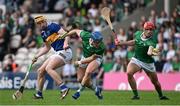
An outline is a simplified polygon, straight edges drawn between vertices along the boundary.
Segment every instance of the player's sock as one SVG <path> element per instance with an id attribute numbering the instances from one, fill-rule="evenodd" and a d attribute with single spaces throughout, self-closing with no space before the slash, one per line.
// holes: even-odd
<path id="1" fill-rule="evenodd" d="M 42 91 L 38 90 L 37 92 L 37 96 L 38 95 L 42 97 Z"/>
<path id="2" fill-rule="evenodd" d="M 160 98 L 161 97 L 163 96 L 162 91 L 157 89 L 157 92 Z"/>
<path id="3" fill-rule="evenodd" d="M 43 95 L 41 90 L 37 90 L 37 92 L 35 93 L 33 98 L 36 99 L 43 99 Z"/>
<path id="4" fill-rule="evenodd" d="M 69 88 L 63 83 L 59 85 L 59 87 L 62 92 L 66 90 L 67 89 Z"/>
<path id="5" fill-rule="evenodd" d="M 138 91 L 136 90 L 132 90 L 134 94 L 134 96 L 138 96 Z"/>
<path id="6" fill-rule="evenodd" d="M 80 92 L 84 90 L 85 88 L 85 86 L 81 84 L 80 85 L 80 86 L 78 90 L 76 91 L 79 92 Z"/>
<path id="7" fill-rule="evenodd" d="M 88 88 L 94 91 L 96 90 L 97 86 L 96 86 L 92 84 L 89 86 L 88 87 Z"/>
<path id="8" fill-rule="evenodd" d="M 98 98 L 99 99 L 103 99 L 102 93 L 101 95 L 102 89 L 101 88 L 97 86 L 95 89 L 95 94 Z"/>

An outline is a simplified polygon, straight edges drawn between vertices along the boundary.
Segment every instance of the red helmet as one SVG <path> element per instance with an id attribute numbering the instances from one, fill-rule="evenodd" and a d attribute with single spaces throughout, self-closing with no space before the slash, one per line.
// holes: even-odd
<path id="1" fill-rule="evenodd" d="M 145 22 L 144 27 L 144 29 L 155 29 L 155 26 L 152 22 L 148 21 L 149 22 Z"/>

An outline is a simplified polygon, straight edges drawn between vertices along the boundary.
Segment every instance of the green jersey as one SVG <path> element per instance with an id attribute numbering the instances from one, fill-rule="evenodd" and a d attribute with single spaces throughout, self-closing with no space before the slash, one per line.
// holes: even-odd
<path id="1" fill-rule="evenodd" d="M 144 32 L 140 31 L 137 31 L 135 34 L 135 53 L 134 57 L 143 62 L 148 63 L 153 63 L 154 61 L 153 57 L 148 55 L 147 53 L 149 48 L 149 46 L 153 46 L 155 49 L 156 45 L 156 39 L 155 41 L 154 37 L 149 38 L 147 39 L 143 39 L 142 37 L 142 33 Z"/>
<path id="2" fill-rule="evenodd" d="M 82 40 L 83 54 L 85 58 L 88 57 L 89 57 L 94 54 L 100 55 L 104 56 L 103 55 L 105 51 L 105 46 L 103 42 L 100 42 L 100 44 L 98 48 L 96 48 L 92 46 L 89 44 L 89 40 L 91 35 L 92 34 L 86 31 L 82 31 L 80 34 L 80 36 Z"/>

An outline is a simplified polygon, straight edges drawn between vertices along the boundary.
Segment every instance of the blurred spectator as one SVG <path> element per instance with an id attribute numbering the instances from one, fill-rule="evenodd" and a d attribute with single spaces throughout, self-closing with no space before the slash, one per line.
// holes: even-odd
<path id="1" fill-rule="evenodd" d="M 127 3 L 124 3 L 124 11 L 123 9 L 124 14 L 124 18 L 127 18 L 130 13 L 129 3 L 125 2 Z"/>
<path id="2" fill-rule="evenodd" d="M 102 64 L 102 68 L 104 72 L 110 72 L 112 70 L 113 66 L 114 63 L 112 59 L 112 55 L 108 55 L 110 56 L 106 56 L 105 59 L 104 63 Z"/>
<path id="3" fill-rule="evenodd" d="M 149 18 L 149 22 L 150 21 L 154 23 L 156 24 L 154 25 L 156 25 L 158 18 L 158 17 L 155 10 L 151 10 Z"/>
<path id="4" fill-rule="evenodd" d="M 111 3 L 112 1 L 112 5 L 108 6 L 111 8 L 115 11 L 116 17 L 116 21 L 121 21 L 121 20 L 123 17 L 123 4 L 121 0 L 112 0 Z"/>
<path id="5" fill-rule="evenodd" d="M 64 12 L 64 22 L 62 22 L 66 25 L 71 25 L 73 23 L 74 19 L 74 14 L 72 8 L 66 8 Z M 66 26 L 65 25 L 65 27 L 66 27 Z"/>
<path id="6" fill-rule="evenodd" d="M 122 47 L 118 46 L 116 50 L 114 52 L 113 56 L 116 58 L 120 58 L 124 59 L 125 58 L 127 54 L 127 49 L 126 51 L 125 46 Z"/>
<path id="7" fill-rule="evenodd" d="M 163 67 L 162 72 L 162 73 L 166 73 L 173 72 L 173 67 L 171 61 L 172 63 L 172 59 L 170 58 L 168 59 L 167 60 Z"/>
<path id="8" fill-rule="evenodd" d="M 162 72 L 164 70 L 166 72 L 165 70 L 167 69 L 167 66 L 164 66 L 166 62 L 166 65 L 167 65 L 165 57 L 164 59 L 162 55 L 161 56 L 160 54 L 159 59 L 158 61 L 155 61 L 155 65 L 157 73 L 158 72 Z M 164 68 L 164 69 L 163 70 L 163 68 Z"/>
<path id="9" fill-rule="evenodd" d="M 173 45 L 173 43 L 171 41 L 168 46 L 168 51 L 166 56 L 166 60 L 168 60 L 175 56 L 175 51 Z"/>
<path id="10" fill-rule="evenodd" d="M 116 17 L 115 10 L 113 10 L 115 9 L 111 10 L 110 15 L 110 19 L 112 22 L 113 23 L 117 20 Z"/>
<path id="11" fill-rule="evenodd" d="M 35 30 L 36 36 L 36 44 L 37 48 L 40 48 L 41 47 L 43 43 L 43 39 L 42 39 L 40 30 L 38 28 Z"/>
<path id="12" fill-rule="evenodd" d="M 99 18 L 97 18 L 96 17 L 95 22 L 93 25 L 93 31 L 102 31 L 102 28 Z"/>
<path id="13" fill-rule="evenodd" d="M 122 28 L 119 29 L 119 34 L 117 36 L 119 41 L 127 41 L 127 36 L 124 29 Z"/>
<path id="14" fill-rule="evenodd" d="M 178 72 L 180 72 L 180 57 L 177 56 L 179 55 L 175 55 L 172 60 L 173 71 Z"/>
<path id="15" fill-rule="evenodd" d="M 9 40 L 10 38 L 10 33 L 7 25 L 1 18 L 0 20 L 0 61 L 2 61 L 6 53 L 7 53 Z"/>
<path id="16" fill-rule="evenodd" d="M 35 47 L 36 43 L 36 37 L 33 33 L 31 28 L 28 28 L 27 33 L 25 37 L 25 38 L 22 39 L 22 46 L 27 47 L 25 48 L 30 48 Z"/>
<path id="17" fill-rule="evenodd" d="M 8 55 L 7 56 L 4 60 L 3 63 L 3 71 L 6 72 L 17 72 L 18 70 L 18 63 L 17 65 L 14 61 L 14 59 L 13 55 L 10 54 Z"/>
<path id="18" fill-rule="evenodd" d="M 128 40 L 132 40 L 134 38 L 134 34 L 138 29 L 137 22 L 133 21 L 132 23 L 131 21 L 131 24 L 128 30 L 128 35 L 127 33 L 128 36 Z"/>
<path id="19" fill-rule="evenodd" d="M 165 22 L 169 21 L 169 19 L 165 11 L 162 11 L 160 16 L 157 20 L 157 23 L 161 25 L 162 24 Z"/>
<path id="20" fill-rule="evenodd" d="M 76 15 L 74 20 L 79 21 L 81 25 L 85 25 L 83 24 L 87 21 L 85 17 L 83 17 L 80 11 L 76 11 Z"/>
<path id="21" fill-rule="evenodd" d="M 74 65 L 73 63 L 72 65 L 72 60 L 68 62 L 63 68 L 63 69 L 62 73 L 63 79 L 64 77 L 67 82 L 71 81 L 72 78 L 76 78 L 76 71 Z"/>
<path id="22" fill-rule="evenodd" d="M 130 60 L 134 55 L 134 46 L 128 46 L 127 51 L 127 56 L 126 54 L 127 60 L 127 61 L 131 61 Z"/>
<path id="23" fill-rule="evenodd" d="M 139 26 L 140 28 L 138 29 L 143 30 L 143 28 L 144 24 L 147 20 L 145 16 L 141 16 L 141 21 L 139 22 Z"/>
<path id="24" fill-rule="evenodd" d="M 89 8 L 88 13 L 90 13 L 90 14 L 93 18 L 97 17 L 98 13 L 98 11 L 95 4 L 93 3 L 92 2 L 90 9 Z"/>
<path id="25" fill-rule="evenodd" d="M 112 41 L 112 37 L 108 36 L 105 42 L 106 46 L 106 51 L 108 52 L 112 52 L 110 53 L 114 52 L 115 48 L 115 46 L 113 42 Z"/>
<path id="26" fill-rule="evenodd" d="M 125 72 L 126 68 L 124 67 L 126 67 L 125 63 L 124 65 L 122 60 L 124 59 L 122 59 L 119 57 L 120 58 L 115 58 L 115 62 L 111 71 L 112 72 Z"/>
<path id="27" fill-rule="evenodd" d="M 55 11 L 58 12 L 63 12 L 64 9 L 68 7 L 68 5 L 67 0 L 58 0 L 55 5 L 54 8 Z"/>

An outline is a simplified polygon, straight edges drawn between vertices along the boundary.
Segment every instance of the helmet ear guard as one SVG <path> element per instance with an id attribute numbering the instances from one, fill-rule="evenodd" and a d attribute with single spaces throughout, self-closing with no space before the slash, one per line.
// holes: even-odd
<path id="1" fill-rule="evenodd" d="M 47 20 L 46 19 L 44 16 L 43 16 L 37 16 L 34 18 L 35 22 L 36 23 L 42 22 Z"/>
<path id="2" fill-rule="evenodd" d="M 91 35 L 91 39 L 96 42 L 100 42 L 104 39 L 103 38 L 101 33 L 96 31 L 97 32 L 93 32 Z"/>

